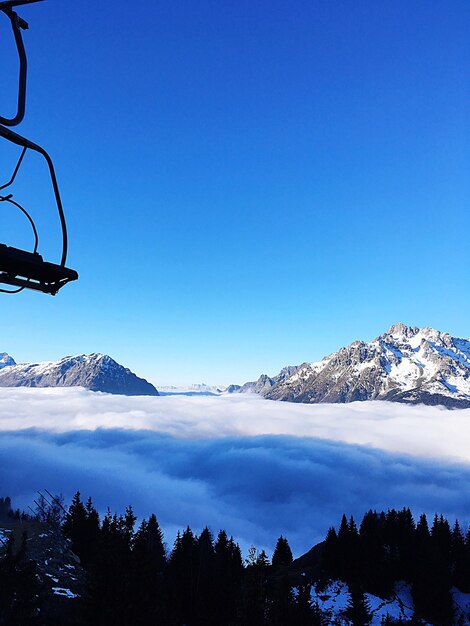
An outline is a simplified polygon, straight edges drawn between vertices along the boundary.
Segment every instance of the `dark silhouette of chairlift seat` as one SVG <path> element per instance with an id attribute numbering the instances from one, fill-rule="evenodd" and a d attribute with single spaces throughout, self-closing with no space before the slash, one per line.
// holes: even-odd
<path id="1" fill-rule="evenodd" d="M 10 20 L 18 53 L 20 66 L 19 71 L 17 112 L 13 118 L 0 117 L 0 136 L 23 149 L 9 182 L 0 186 L 0 201 L 13 205 L 25 215 L 31 224 L 35 240 L 33 252 L 25 251 L 0 243 L 0 282 L 17 288 L 13 290 L 0 289 L 4 293 L 17 293 L 27 288 L 54 295 L 68 282 L 79 279 L 77 272 L 66 267 L 67 247 L 67 228 L 56 176 L 52 160 L 43 148 L 8 128 L 17 125 L 23 120 L 25 112 L 26 91 L 27 60 L 21 33 L 21 30 L 28 29 L 28 25 L 12 8 L 43 0 L 8 0 L 0 2 L 0 9 Z M 38 234 L 33 220 L 27 211 L 14 199 L 13 194 L 2 195 L 4 190 L 13 184 L 27 150 L 31 150 L 43 156 L 48 166 L 62 231 L 62 255 L 60 264 L 46 262 L 38 252 Z"/>

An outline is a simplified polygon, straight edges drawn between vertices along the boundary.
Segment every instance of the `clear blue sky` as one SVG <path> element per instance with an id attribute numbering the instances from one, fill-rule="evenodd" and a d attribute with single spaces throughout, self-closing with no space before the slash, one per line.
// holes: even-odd
<path id="1" fill-rule="evenodd" d="M 399 320 L 412 325 L 431 325 L 459 336 L 470 336 L 469 219 L 470 189 L 470 3 L 435 1 L 206 0 L 63 2 L 50 0 L 19 11 L 31 24 L 24 36 L 30 60 L 27 117 L 20 131 L 47 147 L 55 159 L 70 231 L 69 265 L 79 271 L 80 279 L 53 298 L 33 293 L 1 297 L 3 328 L 1 347 L 20 361 L 56 359 L 67 354 L 102 351 L 157 384 L 200 382 L 226 384 L 256 378 L 261 372 L 276 373 L 283 365 L 315 360 L 357 338 L 371 339 Z M 59 230 L 41 163 L 33 155 L 16 189 L 16 199 L 28 201 L 40 227 L 40 250 L 49 260 L 59 259 Z M 31 237 L 22 219 L 0 207 L 8 245 L 30 245 Z M 3 62 L 2 110 L 14 108 L 6 89 L 14 83 Z M 10 58 L 5 18 L 0 33 L 2 59 Z M 1 144 L 0 165 L 6 171 L 7 147 Z"/>

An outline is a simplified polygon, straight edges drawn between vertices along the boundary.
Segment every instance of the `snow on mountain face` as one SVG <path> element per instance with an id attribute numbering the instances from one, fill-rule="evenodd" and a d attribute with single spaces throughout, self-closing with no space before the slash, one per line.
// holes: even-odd
<path id="1" fill-rule="evenodd" d="M 270 399 L 309 403 L 328 402 L 339 403 L 371 399 L 430 404 L 440 404 L 452 407 L 470 407 L 470 340 L 455 338 L 446 333 L 430 328 L 409 327 L 402 324 L 395 324 L 387 332 L 370 342 L 356 341 L 318 362 L 301 364 L 291 376 L 285 376 L 268 386 L 262 377 L 248 389 L 244 385 L 240 391 L 254 391 Z"/>
<path id="2" fill-rule="evenodd" d="M 15 387 L 19 386 L 38 387 L 60 387 L 81 386 L 91 390 L 124 395 L 159 395 L 155 387 L 143 379 L 139 378 L 128 369 L 119 364 L 110 357 L 102 354 L 95 353 L 88 355 L 82 355 L 67 357 L 55 362 L 34 363 L 17 365 L 13 362 L 11 366 L 0 368 L 0 387 Z"/>
<path id="3" fill-rule="evenodd" d="M 14 360 L 11 356 L 4 352 L 5 353 L 0 353 L 0 369 L 16 364 Z"/>

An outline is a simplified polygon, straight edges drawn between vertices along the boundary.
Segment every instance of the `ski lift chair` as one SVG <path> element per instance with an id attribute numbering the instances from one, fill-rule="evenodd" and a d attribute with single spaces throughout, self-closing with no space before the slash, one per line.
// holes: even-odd
<path id="1" fill-rule="evenodd" d="M 17 48 L 20 63 L 19 72 L 17 113 L 11 118 L 0 116 L 0 136 L 10 142 L 23 148 L 10 180 L 6 183 L 0 186 L 0 202 L 6 202 L 20 210 L 28 219 L 32 227 L 35 243 L 32 253 L 0 243 L 0 282 L 16 288 L 12 290 L 0 289 L 3 293 L 17 293 L 26 288 L 54 295 L 67 283 L 78 279 L 77 272 L 66 267 L 67 247 L 67 228 L 54 167 L 50 156 L 43 148 L 8 128 L 20 124 L 25 115 L 27 62 L 21 31 L 27 29 L 29 25 L 13 11 L 14 7 L 43 0 L 9 0 L 0 2 L 0 9 L 10 20 Z M 43 156 L 48 166 L 62 231 L 62 255 L 60 264 L 46 262 L 38 252 L 38 234 L 33 220 L 27 211 L 14 199 L 12 194 L 3 195 L 3 191 L 13 184 L 24 157 L 28 149 L 38 153 Z"/>

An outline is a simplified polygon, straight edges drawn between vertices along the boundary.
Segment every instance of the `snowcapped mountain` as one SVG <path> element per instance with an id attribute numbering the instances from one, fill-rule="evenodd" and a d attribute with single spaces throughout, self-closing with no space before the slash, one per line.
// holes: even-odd
<path id="1" fill-rule="evenodd" d="M 91 390 L 124 395 L 159 395 L 155 387 L 144 379 L 138 377 L 128 369 L 119 364 L 110 357 L 99 353 L 66 357 L 58 361 L 50 362 L 23 364 L 15 364 L 14 360 L 4 353 L 2 357 L 0 353 L 0 387 L 16 387 L 20 386 L 37 387 L 60 387 L 81 386 Z"/>
<path id="2" fill-rule="evenodd" d="M 198 383 L 186 386 L 160 386 L 159 389 L 160 393 L 164 395 L 219 395 L 226 390 L 224 387 L 211 386 L 204 383 Z"/>
<path id="3" fill-rule="evenodd" d="M 1 369 L 7 366 L 16 365 L 16 363 L 12 357 L 6 353 L 4 352 L 5 353 L 0 353 L 0 369 Z"/>
<path id="4" fill-rule="evenodd" d="M 270 399 L 307 403 L 331 402 L 340 403 L 371 399 L 430 404 L 440 404 L 452 407 L 470 407 L 470 340 L 452 337 L 448 334 L 431 328 L 410 327 L 403 324 L 395 324 L 387 332 L 370 342 L 356 341 L 317 362 L 301 364 L 289 375 L 289 368 L 285 368 L 278 376 L 271 378 L 264 375 L 255 383 L 246 383 L 238 392 L 251 391 Z"/>

